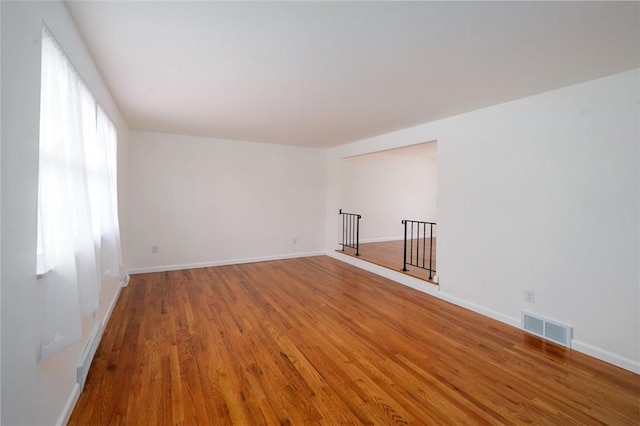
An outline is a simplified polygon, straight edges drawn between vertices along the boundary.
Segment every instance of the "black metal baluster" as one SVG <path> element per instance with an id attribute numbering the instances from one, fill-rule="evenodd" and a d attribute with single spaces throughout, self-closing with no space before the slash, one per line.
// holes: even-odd
<path id="1" fill-rule="evenodd" d="M 353 248 L 354 244 L 355 224 L 356 219 L 354 215 L 351 215 L 351 227 L 350 240 L 350 244 Z"/>
<path id="2" fill-rule="evenodd" d="M 430 222 L 407 220 L 401 220 L 404 227 L 403 267 L 402 271 L 407 272 L 407 265 L 418 267 L 422 269 L 429 270 L 429 279 L 432 279 L 436 271 L 433 268 L 433 233 L 436 223 Z M 429 260 L 429 267 L 426 266 L 426 226 L 430 225 Z M 422 263 L 420 263 L 420 240 L 422 236 Z M 415 249 L 416 257 L 413 256 L 414 250 L 414 238 L 415 240 Z M 422 225 L 422 233 L 419 232 Z M 409 230 L 409 222 L 411 226 Z M 409 248 L 406 246 L 410 244 Z"/>
<path id="3" fill-rule="evenodd" d="M 420 228 L 420 224 L 418 221 L 417 225 L 416 242 L 416 263 L 419 264 L 419 260 L 420 258 L 419 254 L 420 238 L 420 231 L 419 233 Z"/>
<path id="4" fill-rule="evenodd" d="M 341 208 L 339 211 L 340 216 L 341 214 L 342 224 L 342 240 L 341 238 L 342 251 L 346 250 L 345 249 L 345 225 L 345 215 L 343 214 Z"/>
<path id="5" fill-rule="evenodd" d="M 429 261 L 430 259 L 429 266 L 429 279 L 432 279 L 432 267 L 433 247 L 433 224 L 434 223 L 430 224 L 430 254 Z"/>
<path id="6" fill-rule="evenodd" d="M 348 243 L 348 215 L 344 215 L 343 218 L 343 229 L 344 233 L 343 242 L 343 247 L 347 245 Z"/>
<path id="7" fill-rule="evenodd" d="M 340 208 L 339 213 L 342 217 L 342 251 L 345 251 L 345 247 L 349 247 L 356 250 L 356 256 L 360 256 L 359 249 L 359 222 L 361 218 L 361 215 L 357 214 L 343 212 Z"/>
<path id="8" fill-rule="evenodd" d="M 410 264 L 414 264 L 413 255 L 414 237 L 414 221 L 411 221 L 411 244 L 410 248 L 411 252 L 410 259 Z"/>
<path id="9" fill-rule="evenodd" d="M 341 246 L 342 244 L 342 249 L 344 252 L 344 244 L 343 246 L 344 240 L 344 216 L 342 216 L 341 211 L 339 212 L 342 223 L 341 224 L 342 235 L 340 241 Z"/>
<path id="10" fill-rule="evenodd" d="M 427 224 L 423 222 L 422 227 L 422 265 L 423 269 L 425 264 L 426 264 L 425 260 L 425 256 L 427 253 Z"/>
<path id="11" fill-rule="evenodd" d="M 358 215 L 356 219 L 356 256 L 359 256 L 359 225 L 360 215 Z"/>
<path id="12" fill-rule="evenodd" d="M 407 222 L 406 220 L 402 220 L 402 224 L 404 225 L 404 245 L 403 264 L 403 268 L 402 270 L 406 272 L 407 270 L 406 266 L 407 264 Z"/>

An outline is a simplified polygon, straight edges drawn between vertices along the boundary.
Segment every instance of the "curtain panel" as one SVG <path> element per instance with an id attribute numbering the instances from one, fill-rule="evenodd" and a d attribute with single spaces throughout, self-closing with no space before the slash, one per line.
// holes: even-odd
<path id="1" fill-rule="evenodd" d="M 116 170 L 117 134 L 115 127 L 101 108 L 49 31 L 43 27 L 38 195 L 37 254 L 37 271 L 42 287 L 41 361 L 82 338 L 81 316 L 95 312 L 100 303 L 100 283 L 106 279 L 118 277 L 121 260 L 119 229 L 117 214 Z"/>

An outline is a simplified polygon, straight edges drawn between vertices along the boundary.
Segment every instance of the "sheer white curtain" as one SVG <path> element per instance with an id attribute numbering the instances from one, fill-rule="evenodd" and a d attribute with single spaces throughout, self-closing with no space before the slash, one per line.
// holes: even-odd
<path id="1" fill-rule="evenodd" d="M 95 209 L 100 212 L 100 237 L 101 269 L 102 279 L 114 278 L 119 276 L 119 271 L 122 264 L 122 257 L 119 230 L 117 195 L 117 128 L 98 104 L 97 109 L 97 147 L 99 151 L 97 157 L 100 162 L 98 168 L 101 172 L 99 181 L 100 188 L 92 192 L 100 202 L 99 207 Z"/>
<path id="2" fill-rule="evenodd" d="M 118 277 L 120 262 L 120 248 L 115 181 L 116 132 L 113 124 L 98 106 L 94 98 L 49 32 L 43 28 L 39 174 L 38 189 L 38 232 L 37 269 L 43 287 L 41 360 L 82 338 L 81 315 L 90 315 L 100 304 L 100 284 L 104 278 Z"/>

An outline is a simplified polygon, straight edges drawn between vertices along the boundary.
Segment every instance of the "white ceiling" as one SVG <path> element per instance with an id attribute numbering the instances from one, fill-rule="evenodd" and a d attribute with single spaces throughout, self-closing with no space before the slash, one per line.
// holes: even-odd
<path id="1" fill-rule="evenodd" d="M 303 146 L 330 147 L 565 86 L 640 67 L 640 3 L 584 2 L 137 2 L 66 1 L 69 10 L 131 129 Z"/>

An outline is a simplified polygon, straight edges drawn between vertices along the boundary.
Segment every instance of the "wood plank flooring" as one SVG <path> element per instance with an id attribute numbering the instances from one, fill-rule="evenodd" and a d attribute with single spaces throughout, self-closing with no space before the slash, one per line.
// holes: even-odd
<path id="1" fill-rule="evenodd" d="M 404 240 L 397 240 L 393 241 L 366 243 L 360 243 L 359 248 L 360 257 L 357 258 L 397 271 L 402 272 L 404 255 Z M 408 264 L 406 274 L 427 281 L 431 281 L 427 270 L 409 265 Z M 423 247 L 426 247 L 425 265 L 429 265 L 429 249 L 430 239 L 418 239 L 414 241 L 414 246 L 419 244 L 420 256 L 422 262 L 422 253 Z M 433 238 L 432 269 L 436 271 L 436 238 Z M 355 257 L 356 250 L 348 247 L 342 252 Z"/>
<path id="2" fill-rule="evenodd" d="M 152 425 L 373 424 L 377 425 L 432 424 L 599 424 L 624 425 L 639 424 L 640 376 L 526 334 L 518 330 L 330 258 L 323 256 L 297 259 L 133 276 L 128 287 L 124 288 L 107 327 L 82 394 L 70 419 L 69 425 Z"/>

